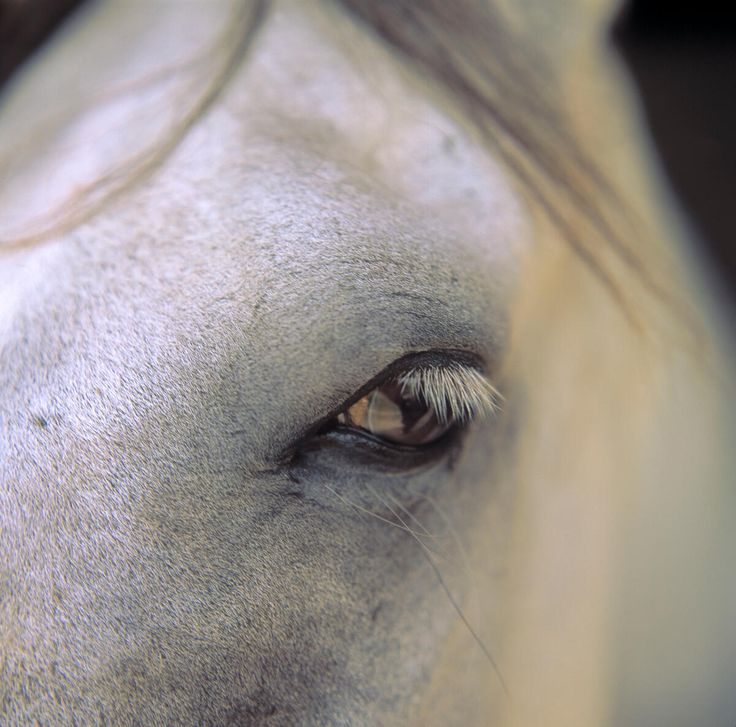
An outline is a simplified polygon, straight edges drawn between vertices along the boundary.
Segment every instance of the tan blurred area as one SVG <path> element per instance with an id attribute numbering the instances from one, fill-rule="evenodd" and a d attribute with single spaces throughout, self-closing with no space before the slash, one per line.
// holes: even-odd
<path id="1" fill-rule="evenodd" d="M 519 338 L 510 368 L 532 386 L 533 414 L 523 452 L 535 454 L 521 461 L 522 504 L 517 515 L 515 567 L 516 605 L 511 609 L 507 658 L 515 690 L 506 723 L 512 725 L 727 725 L 736 723 L 736 582 L 731 564 L 736 549 L 734 484 L 736 431 L 733 354 L 725 305 L 701 263 L 687 220 L 674 199 L 646 129 L 634 88 L 606 32 L 618 6 L 597 1 L 529 3 L 530 15 L 546 19 L 567 17 L 563 52 L 555 52 L 564 100 L 587 152 L 606 170 L 635 213 L 644 262 L 671 275 L 671 289 L 686 305 L 674 317 L 641 299 L 647 330 L 636 333 L 611 309 L 612 304 L 569 253 L 551 249 L 530 263 L 519 315 Z"/>

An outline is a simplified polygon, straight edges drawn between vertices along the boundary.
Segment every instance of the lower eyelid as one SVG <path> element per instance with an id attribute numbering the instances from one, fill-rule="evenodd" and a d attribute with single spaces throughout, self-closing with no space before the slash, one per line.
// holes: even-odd
<path id="1" fill-rule="evenodd" d="M 448 457 L 460 444 L 464 429 L 459 427 L 453 427 L 441 438 L 427 445 L 408 447 L 381 440 L 367 431 L 339 426 L 322 433 L 300 449 L 295 461 L 297 467 L 308 469 L 313 465 L 321 466 L 331 463 L 342 471 L 348 469 L 369 470 L 378 474 L 402 475 L 408 472 L 428 470 L 436 466 Z"/>

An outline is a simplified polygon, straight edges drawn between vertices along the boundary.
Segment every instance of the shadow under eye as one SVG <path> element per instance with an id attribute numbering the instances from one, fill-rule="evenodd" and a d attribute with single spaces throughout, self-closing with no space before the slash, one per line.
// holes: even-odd
<path id="1" fill-rule="evenodd" d="M 342 425 L 334 420 L 295 450 L 292 465 L 299 467 L 315 463 L 321 459 L 340 465 L 341 469 L 348 468 L 361 469 L 370 468 L 376 472 L 403 474 L 436 466 L 444 459 L 450 458 L 460 446 L 465 427 L 453 425 L 440 437 L 426 444 L 420 445 L 403 445 L 380 437 L 366 430 Z"/>
<path id="2" fill-rule="evenodd" d="M 294 453 L 293 458 L 282 472 L 286 475 L 291 488 L 297 487 L 304 501 L 315 502 L 325 508 L 342 510 L 353 515 L 368 512 L 390 518 L 392 514 L 386 503 L 394 503 L 394 507 L 412 509 L 438 488 L 447 483 L 462 449 L 461 442 L 464 429 L 454 429 L 445 437 L 425 447 L 400 447 L 381 441 L 366 433 L 338 426 L 313 437 Z"/>
<path id="3" fill-rule="evenodd" d="M 301 470 L 303 475 L 309 469 L 338 469 L 342 472 L 350 470 L 382 475 L 405 475 L 437 467 L 444 460 L 452 461 L 460 447 L 467 426 L 453 425 L 438 438 L 421 445 L 404 445 L 378 436 L 364 429 L 343 425 L 334 418 L 297 444 L 283 461 L 285 468 L 294 471 Z"/>

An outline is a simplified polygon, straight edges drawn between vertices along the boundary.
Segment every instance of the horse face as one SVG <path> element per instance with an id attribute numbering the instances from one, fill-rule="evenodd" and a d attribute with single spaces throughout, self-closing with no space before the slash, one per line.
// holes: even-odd
<path id="1" fill-rule="evenodd" d="M 10 610 L 3 620 L 10 719 L 167 722 L 385 723 L 403 719 L 441 682 L 441 662 L 467 671 L 449 699 L 457 719 L 503 695 L 487 655 L 501 648 L 495 618 L 501 613 L 510 491 L 493 477 L 493 463 L 502 445 L 501 418 L 467 424 L 457 436 L 424 449 L 391 447 L 355 432 L 325 429 L 324 422 L 392 363 L 428 351 L 451 362 L 460 356 L 484 362 L 491 377 L 504 345 L 506 312 L 527 230 L 523 208 L 501 168 L 378 44 L 327 11 L 280 4 L 223 93 L 153 176 L 115 199 L 98 216 L 61 238 L 8 259 L 3 318 L 2 417 L 3 559 Z M 81 27 L 60 46 L 74 59 L 83 56 L 91 37 L 111 37 L 124 9 L 95 10 L 95 34 Z M 123 45 L 129 67 L 145 67 L 151 48 L 131 41 Z M 44 177 L 43 163 L 17 193 L 21 198 Z M 484 594 L 479 614 L 467 598 L 471 585 Z M 72 179 L 88 150 L 65 159 Z M 148 28 L 165 28 L 170 19 L 162 11 Z M 33 73 L 51 73 L 51 55 Z M 194 32 L 203 10 L 198 5 L 189 28 Z"/>

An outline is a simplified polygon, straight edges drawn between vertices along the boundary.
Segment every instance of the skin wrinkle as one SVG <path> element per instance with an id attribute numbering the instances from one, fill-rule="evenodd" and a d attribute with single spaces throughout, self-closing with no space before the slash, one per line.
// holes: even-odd
<path id="1" fill-rule="evenodd" d="M 462 516 L 465 533 L 480 525 L 479 499 L 495 511 L 504 489 L 487 486 L 488 448 L 474 445 L 454 456 L 453 487 L 448 487 L 449 462 L 391 476 L 355 462 L 346 448 L 307 455 L 294 473 L 274 465 L 292 438 L 396 359 L 409 352 L 437 348 L 465 349 L 493 359 L 504 344 L 506 299 L 514 281 L 516 255 L 527 235 L 520 209 L 503 174 L 455 124 L 399 79 L 392 58 L 367 37 L 349 58 L 341 49 L 356 33 L 346 20 L 327 31 L 319 10 L 279 2 L 247 61 L 220 98 L 154 176 L 65 237 L 18 259 L 45 256 L 45 285 L 32 292 L 32 269 L 18 284 L 23 306 L 9 312 L 1 372 L 3 550 L 15 611 L 4 629 L 3 702 L 8 721 L 108 721 L 115 724 L 188 722 L 301 724 L 402 722 L 420 698 L 437 653 L 458 616 L 412 535 L 360 513 L 330 493 L 332 487 L 368 509 L 378 507 L 370 490 L 391 492 L 431 529 L 437 514 L 421 500 L 430 491 L 449 520 Z M 310 86 L 302 99 L 294 76 L 309 60 Z M 442 575 L 459 599 L 465 590 L 464 576 L 451 572 Z M 373 129 L 358 112 L 365 108 L 377 109 Z M 379 113 L 399 100 L 406 113 Z M 51 53 L 37 75 L 54 72 Z M 364 83 L 368 66 L 380 82 Z M 474 194 L 457 193 L 457 178 Z M 344 106 L 331 106 L 343 89 Z M 501 517 L 493 529 L 502 542 Z"/>

